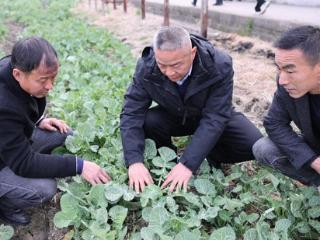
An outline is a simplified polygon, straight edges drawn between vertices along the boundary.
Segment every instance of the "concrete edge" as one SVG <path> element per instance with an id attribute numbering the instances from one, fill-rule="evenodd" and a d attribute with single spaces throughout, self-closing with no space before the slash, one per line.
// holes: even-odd
<path id="1" fill-rule="evenodd" d="M 234 32 L 240 35 L 257 37 L 263 40 L 268 41 L 273 41 L 279 37 L 283 32 L 290 28 L 299 26 L 299 24 L 294 23 L 286 21 L 275 21 L 277 20 L 255 17 L 250 17 L 218 12 L 210 10 L 208 14 L 208 27 L 226 32 Z M 199 8 L 195 8 L 180 6 L 170 5 L 170 18 L 177 20 L 194 24 L 199 24 L 199 30 L 200 28 L 200 15 L 201 11 Z M 146 2 L 146 11 L 151 13 L 163 16 L 163 4 L 151 2 Z M 130 2 L 136 7 L 140 8 L 140 0 L 131 0 Z M 146 15 L 146 20 L 148 17 Z"/>

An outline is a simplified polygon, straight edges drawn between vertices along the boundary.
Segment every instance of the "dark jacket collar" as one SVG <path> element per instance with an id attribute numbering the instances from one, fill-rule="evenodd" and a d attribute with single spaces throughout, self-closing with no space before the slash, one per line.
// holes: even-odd
<path id="1" fill-rule="evenodd" d="M 318 146 L 320 146 L 320 144 L 316 137 L 315 138 L 314 131 L 312 126 L 310 108 L 309 98 L 309 94 L 306 94 L 301 97 L 294 100 L 298 116 L 301 126 L 301 131 L 306 139 L 311 143 L 313 143 Z"/>
<path id="2" fill-rule="evenodd" d="M 187 98 L 195 92 L 202 88 L 207 87 L 215 83 L 219 79 L 225 77 L 219 70 L 216 65 L 214 60 L 215 56 L 214 49 L 211 44 L 205 39 L 195 35 L 191 35 L 192 45 L 197 47 L 197 52 L 193 64 L 193 68 L 190 77 L 190 82 L 185 98 Z M 162 87 L 173 94 L 178 96 L 178 93 L 176 89 L 176 84 L 169 80 L 166 76 L 162 74 L 156 63 L 154 52 L 152 47 L 147 47 L 143 50 L 142 57 L 143 61 L 145 65 L 144 81 L 150 81 L 154 84 Z"/>
<path id="3" fill-rule="evenodd" d="M 23 90 L 20 86 L 17 80 L 13 77 L 12 73 L 13 69 L 11 63 L 11 56 L 6 56 L 0 60 L 0 80 L 1 84 L 6 84 L 11 92 L 16 96 L 21 99 L 25 100 L 29 100 L 33 97 L 32 96 Z"/>

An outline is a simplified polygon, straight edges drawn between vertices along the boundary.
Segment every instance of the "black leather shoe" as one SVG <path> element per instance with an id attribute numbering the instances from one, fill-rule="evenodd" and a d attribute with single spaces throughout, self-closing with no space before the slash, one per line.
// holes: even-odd
<path id="1" fill-rule="evenodd" d="M 19 225 L 26 225 L 30 223 L 30 218 L 29 216 L 25 214 L 23 210 L 17 209 L 18 210 L 6 211 L 0 211 L 0 218 L 6 222 L 10 224 Z"/>

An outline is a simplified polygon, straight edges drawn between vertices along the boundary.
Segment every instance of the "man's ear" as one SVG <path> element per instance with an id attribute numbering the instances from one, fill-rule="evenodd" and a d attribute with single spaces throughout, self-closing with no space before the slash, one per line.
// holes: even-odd
<path id="1" fill-rule="evenodd" d="M 20 70 L 16 68 L 14 68 L 12 72 L 13 77 L 14 77 L 19 83 L 24 75 L 24 73 Z"/>
<path id="2" fill-rule="evenodd" d="M 194 59 L 197 51 L 197 47 L 195 46 L 191 49 L 192 57 Z"/>
<path id="3" fill-rule="evenodd" d="M 316 69 L 317 80 L 318 80 L 320 84 L 320 62 L 318 63 L 317 63 L 315 67 Z"/>

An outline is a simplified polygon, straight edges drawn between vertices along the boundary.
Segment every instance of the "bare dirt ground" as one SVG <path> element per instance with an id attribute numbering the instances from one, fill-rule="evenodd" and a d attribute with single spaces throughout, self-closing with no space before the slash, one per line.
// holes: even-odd
<path id="1" fill-rule="evenodd" d="M 261 129 L 262 117 L 269 105 L 276 86 L 274 79 L 276 74 L 275 68 L 273 64 L 273 49 L 270 43 L 265 42 L 258 39 L 240 36 L 235 34 L 225 33 L 210 29 L 208 33 L 208 39 L 217 47 L 227 52 L 232 56 L 235 71 L 234 82 L 234 104 L 238 110 L 243 112 Z M 86 16 L 88 22 L 93 25 L 99 26 L 104 28 L 130 47 L 132 53 L 137 59 L 143 48 L 151 43 L 153 35 L 162 25 L 163 21 L 163 17 L 147 13 L 145 20 L 141 20 L 140 11 L 132 6 L 128 4 L 128 12 L 124 13 L 121 5 L 115 11 L 111 3 L 103 9 L 101 5 L 98 5 L 96 10 L 94 5 L 89 6 L 88 1 L 85 0 L 74 9 L 74 13 Z M 58 201 L 54 200 L 52 202 L 38 208 L 29 209 L 28 213 L 32 215 L 32 223 L 24 227 L 15 227 L 15 235 L 13 239 L 20 240 L 69 240 L 65 235 L 68 229 L 55 229 L 53 222 L 54 215 L 58 210 Z M 17 34 L 23 28 L 13 23 L 9 23 L 12 34 L 3 42 L 0 46 L 6 53 L 9 53 Z M 199 25 L 195 25 L 171 20 L 169 24 L 183 26 L 191 32 L 198 33 Z"/>

